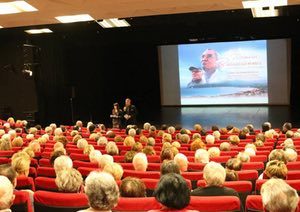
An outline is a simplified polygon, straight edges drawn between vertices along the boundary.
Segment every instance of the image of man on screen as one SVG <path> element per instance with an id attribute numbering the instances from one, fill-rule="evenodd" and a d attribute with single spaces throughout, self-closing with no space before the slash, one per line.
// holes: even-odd
<path id="1" fill-rule="evenodd" d="M 199 68 L 198 68 L 191 66 L 189 69 L 190 73 L 191 71 L 192 76 L 192 80 L 188 83 L 187 88 L 194 88 L 201 87 L 205 82 L 204 83 L 203 71 Z"/>
<path id="2" fill-rule="evenodd" d="M 213 49 L 206 49 L 203 53 L 201 57 L 202 69 L 203 67 L 204 73 L 204 77 L 205 83 L 218 83 L 222 82 L 226 80 L 226 78 L 224 74 L 220 69 L 219 64 L 219 56 L 218 52 Z"/>

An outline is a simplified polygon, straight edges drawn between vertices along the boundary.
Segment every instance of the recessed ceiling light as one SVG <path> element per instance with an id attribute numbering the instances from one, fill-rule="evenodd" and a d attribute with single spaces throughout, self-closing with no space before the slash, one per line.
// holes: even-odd
<path id="1" fill-rule="evenodd" d="M 50 30 L 51 29 L 45 28 L 43 29 L 35 29 L 25 30 L 26 33 L 31 34 L 36 34 L 46 33 L 50 33 L 54 32 Z"/>
<path id="2" fill-rule="evenodd" d="M 273 7 L 278 6 L 284 6 L 288 5 L 288 1 L 286 0 L 243 0 L 242 3 L 244 8 L 259 8 L 273 6 Z"/>
<path id="3" fill-rule="evenodd" d="M 0 25 L 0 29 L 5 27 L 1 26 Z"/>
<path id="4" fill-rule="evenodd" d="M 131 25 L 124 19 L 113 18 L 109 19 L 105 19 L 102 21 L 97 22 L 98 24 L 104 28 L 122 27 L 128 27 Z"/>
<path id="5" fill-rule="evenodd" d="M 31 5 L 24 1 L 14 1 L 10 2 L 6 2 L 0 3 L 0 15 L 7 14 L 11 14 L 25 12 L 30 12 L 37 11 L 37 9 Z"/>
<path id="6" fill-rule="evenodd" d="M 63 16 L 59 16 L 55 17 L 56 19 L 62 23 L 70 23 L 77 22 L 92 21 L 95 19 L 90 16 L 91 15 L 85 14 L 81 14 L 77 15 Z"/>

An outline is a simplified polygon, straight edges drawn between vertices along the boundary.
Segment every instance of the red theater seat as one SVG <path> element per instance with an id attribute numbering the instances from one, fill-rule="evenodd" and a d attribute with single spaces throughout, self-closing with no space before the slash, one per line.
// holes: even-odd
<path id="1" fill-rule="evenodd" d="M 98 168 L 98 166 L 99 168 L 98 163 L 94 163 L 82 161 L 75 160 L 74 162 L 73 160 L 73 166 L 74 168 L 83 167 Z"/>
<path id="2" fill-rule="evenodd" d="M 260 171 L 264 170 L 264 163 L 262 162 L 250 162 L 246 163 L 242 163 L 242 170 L 255 170 Z"/>
<path id="3" fill-rule="evenodd" d="M 37 176 L 51 177 L 54 178 L 56 177 L 56 174 L 54 168 L 50 167 L 38 167 L 37 170 Z"/>
<path id="4" fill-rule="evenodd" d="M 29 193 L 25 191 L 14 191 L 15 198 L 13 204 L 10 209 L 14 212 L 30 212 L 34 211 L 32 209 L 33 206 L 30 199 Z"/>
<path id="5" fill-rule="evenodd" d="M 188 170 L 191 171 L 202 171 L 204 168 L 206 164 L 204 163 L 199 163 L 191 162 L 189 163 L 188 164 Z"/>
<path id="6" fill-rule="evenodd" d="M 0 157 L 5 157 L 9 158 L 16 152 L 9 150 L 2 150 L 4 151 L 0 151 Z"/>
<path id="7" fill-rule="evenodd" d="M 254 170 L 240 170 L 242 171 L 237 171 L 238 175 L 238 179 L 241 181 L 246 180 L 255 181 L 258 177 L 258 171 Z"/>
<path id="8" fill-rule="evenodd" d="M 11 159 L 9 158 L 4 157 L 0 157 L 0 165 L 3 164 L 7 164 L 11 163 Z"/>
<path id="9" fill-rule="evenodd" d="M 246 204 L 245 209 L 247 212 L 255 212 L 264 211 L 263 206 L 262 199 L 260 195 L 249 195 L 246 200 Z"/>
<path id="10" fill-rule="evenodd" d="M 145 171 L 147 172 L 142 171 L 128 170 L 124 170 L 123 177 L 123 178 L 131 176 L 129 177 L 136 177 L 141 179 L 142 178 L 159 179 L 160 177 L 160 172 L 154 171 Z"/>
<path id="11" fill-rule="evenodd" d="M 286 183 L 290 185 L 292 187 L 298 191 L 296 192 L 300 192 L 300 179 L 298 180 L 286 180 Z M 256 194 L 260 194 L 260 190 L 263 184 L 264 183 L 268 180 L 266 179 L 259 179 L 261 180 L 257 180 L 255 186 L 255 188 Z"/>
<path id="12" fill-rule="evenodd" d="M 226 181 L 224 184 L 225 187 L 231 188 L 237 191 L 238 192 L 250 193 L 252 190 L 252 183 L 249 181 Z M 200 187 L 205 187 L 206 185 L 204 180 L 200 180 L 197 182 L 197 186 Z"/>
<path id="13" fill-rule="evenodd" d="M 118 162 L 116 163 L 120 162 L 123 163 L 125 160 L 125 156 L 123 155 L 115 155 L 113 156 L 114 162 Z"/>
<path id="14" fill-rule="evenodd" d="M 287 178 L 287 180 L 295 180 L 300 179 L 300 170 L 291 170 L 293 171 L 288 171 Z"/>
<path id="15" fill-rule="evenodd" d="M 71 152 L 70 157 L 74 162 L 74 160 L 85 161 L 90 161 L 89 158 L 89 156 L 88 155 L 80 154 L 72 153 Z"/>
<path id="16" fill-rule="evenodd" d="M 158 209 L 162 208 L 161 207 L 160 203 L 156 201 L 157 200 L 153 197 L 148 197 L 134 198 L 130 198 L 120 197 L 117 206 L 112 210 L 115 211 L 119 211 L 134 212 L 138 211 L 140 212 Z"/>
<path id="17" fill-rule="evenodd" d="M 230 156 L 220 156 L 218 157 L 210 158 L 210 161 L 213 161 L 219 163 L 225 163 L 232 157 Z"/>
<path id="18" fill-rule="evenodd" d="M 34 194 L 34 210 L 36 211 L 51 212 L 53 211 L 58 212 L 74 212 L 79 210 L 84 209 L 89 207 L 88 202 L 88 200 L 85 194 L 79 193 L 62 193 L 46 191 L 36 191 Z"/>
<path id="19" fill-rule="evenodd" d="M 81 174 L 83 178 L 84 176 L 84 178 L 88 176 L 90 172 L 95 171 L 101 171 L 101 170 L 97 168 L 85 167 L 78 167 L 77 171 L 78 170 Z"/>
<path id="20" fill-rule="evenodd" d="M 250 158 L 250 162 L 266 162 L 267 160 L 267 156 L 265 155 L 254 155 L 256 156 L 251 156 Z"/>
<path id="21" fill-rule="evenodd" d="M 41 158 L 39 161 L 39 166 L 46 167 L 53 167 L 53 165 L 51 164 L 49 159 L 45 158 Z"/>
<path id="22" fill-rule="evenodd" d="M 160 171 L 161 163 L 148 163 L 147 171 Z"/>
<path id="23" fill-rule="evenodd" d="M 35 185 L 33 179 L 34 178 L 23 176 L 19 176 L 21 177 L 17 177 L 17 184 L 16 189 L 20 190 L 23 189 L 29 189 L 33 191 L 35 191 Z"/>
<path id="24" fill-rule="evenodd" d="M 124 171 L 125 169 L 128 170 L 134 170 L 134 167 L 132 163 L 120 163 L 120 164 L 122 167 Z"/>
<path id="25" fill-rule="evenodd" d="M 53 191 L 58 191 L 58 188 L 55 182 L 55 178 L 39 177 L 38 176 L 35 180 L 35 184 L 36 190 Z"/>
<path id="26" fill-rule="evenodd" d="M 288 162 L 287 165 L 288 170 L 300 170 L 300 162 L 298 161 L 294 162 Z"/>
<path id="27" fill-rule="evenodd" d="M 240 211 L 241 207 L 240 199 L 238 197 L 232 196 L 212 196 L 208 197 L 200 196 L 191 196 L 191 200 L 189 205 L 188 205 L 187 209 L 193 210 L 204 211 L 208 212 L 209 211 Z"/>

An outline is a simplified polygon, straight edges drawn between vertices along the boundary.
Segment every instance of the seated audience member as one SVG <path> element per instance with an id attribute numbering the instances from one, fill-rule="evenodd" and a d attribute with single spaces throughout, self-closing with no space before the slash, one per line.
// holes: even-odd
<path id="1" fill-rule="evenodd" d="M 255 138 L 256 141 L 259 140 L 263 142 L 265 142 L 265 137 L 263 133 L 258 133 Z"/>
<path id="2" fill-rule="evenodd" d="M 144 143 L 144 144 L 148 142 L 148 138 L 146 136 L 142 135 L 139 137 L 139 141 L 140 143 Z"/>
<path id="3" fill-rule="evenodd" d="M 149 131 L 151 124 L 147 122 L 145 122 L 143 126 L 143 128 L 145 131 Z"/>
<path id="4" fill-rule="evenodd" d="M 247 124 L 246 127 L 248 128 L 250 136 L 251 135 L 255 135 L 254 126 L 251 124 Z"/>
<path id="5" fill-rule="evenodd" d="M 123 142 L 124 140 L 122 136 L 118 135 L 117 134 L 114 138 L 114 141 L 117 142 Z"/>
<path id="6" fill-rule="evenodd" d="M 153 147 L 151 146 L 145 146 L 143 150 L 142 151 L 144 154 L 149 155 L 156 155 L 156 153 Z"/>
<path id="7" fill-rule="evenodd" d="M 250 157 L 248 153 L 244 152 L 239 152 L 237 156 L 237 160 L 238 158 L 242 163 L 245 162 L 250 162 Z"/>
<path id="8" fill-rule="evenodd" d="M 216 141 L 220 140 L 220 137 L 221 135 L 219 131 L 215 131 L 213 132 L 213 136 L 214 136 Z"/>
<path id="9" fill-rule="evenodd" d="M 124 142 L 124 146 L 128 146 L 132 147 L 135 143 L 135 139 L 131 136 L 127 136 L 124 140 L 123 144 Z"/>
<path id="10" fill-rule="evenodd" d="M 289 138 L 288 138 L 280 145 L 285 147 L 290 145 L 294 146 L 294 144 L 293 139 Z"/>
<path id="11" fill-rule="evenodd" d="M 119 197 L 119 190 L 117 185 L 114 179 L 110 174 L 104 172 L 100 172 L 92 171 L 88 176 L 85 181 L 85 188 L 84 186 L 85 194 L 87 195 L 90 207 L 89 209 L 79 211 L 79 212 L 98 211 L 109 211 L 117 205 Z"/>
<path id="12" fill-rule="evenodd" d="M 289 162 L 293 162 L 297 161 L 297 153 L 294 149 L 288 148 L 286 149 L 285 150 L 285 157 L 288 163 Z"/>
<path id="13" fill-rule="evenodd" d="M 15 189 L 17 182 L 16 178 L 17 180 L 17 173 L 10 164 L 3 164 L 1 165 L 0 166 L 0 176 L 4 176 L 8 178 L 12 184 Z"/>
<path id="14" fill-rule="evenodd" d="M 233 158 L 229 159 L 226 163 L 225 167 L 228 169 L 232 170 L 239 171 L 242 169 L 242 164 L 241 160 L 240 160 L 237 158 Z"/>
<path id="15" fill-rule="evenodd" d="M 82 151 L 87 144 L 88 146 L 88 144 L 87 140 L 82 138 L 83 139 L 79 139 L 77 142 L 77 147 L 78 149 L 82 149 Z"/>
<path id="16" fill-rule="evenodd" d="M 202 138 L 198 138 L 196 139 L 192 142 L 190 147 L 191 151 L 195 151 L 199 149 L 206 149 L 206 145 L 205 144 L 201 139 Z"/>
<path id="17" fill-rule="evenodd" d="M 214 136 L 209 134 L 209 136 L 208 134 L 205 138 L 206 143 L 209 144 L 214 144 L 215 140 L 215 137 Z"/>
<path id="18" fill-rule="evenodd" d="M 129 128 L 128 133 L 129 136 L 134 137 L 136 134 L 136 130 L 133 128 Z"/>
<path id="19" fill-rule="evenodd" d="M 293 131 L 289 130 L 285 133 L 287 139 L 288 138 L 293 138 L 294 134 Z"/>
<path id="20" fill-rule="evenodd" d="M 83 150 L 83 154 L 87 155 L 91 154 L 89 153 L 94 150 L 94 146 L 92 145 L 86 145 Z"/>
<path id="21" fill-rule="evenodd" d="M 82 137 L 82 136 L 78 134 L 79 135 L 75 135 L 72 140 L 72 141 L 76 146 L 78 142 L 78 141 L 83 138 Z"/>
<path id="22" fill-rule="evenodd" d="M 137 153 L 136 152 L 131 150 L 132 151 L 127 151 L 124 156 L 125 156 L 125 160 L 124 158 L 125 163 L 132 163 L 134 157 Z"/>
<path id="23" fill-rule="evenodd" d="M 247 137 L 247 133 L 246 132 L 242 130 L 241 132 L 240 130 L 239 136 L 238 134 L 239 139 L 246 139 Z"/>
<path id="24" fill-rule="evenodd" d="M 225 181 L 237 181 L 238 179 L 238 175 L 236 171 L 235 170 L 225 169 L 226 173 L 226 177 Z"/>
<path id="25" fill-rule="evenodd" d="M 188 144 L 190 141 L 190 136 L 187 134 L 182 134 L 181 139 L 180 137 L 181 143 Z"/>
<path id="26" fill-rule="evenodd" d="M 274 160 L 278 160 L 281 161 L 285 163 L 287 162 L 286 159 L 285 152 L 281 149 L 275 149 L 271 151 L 268 157 L 269 162 L 270 161 Z"/>
<path id="27" fill-rule="evenodd" d="M 171 148 L 167 148 L 163 150 L 162 149 L 160 156 L 161 163 L 162 162 L 170 160 L 173 160 L 174 158 L 174 154 Z"/>
<path id="28" fill-rule="evenodd" d="M 190 190 L 186 182 L 182 176 L 178 174 L 171 173 L 162 176 L 154 192 L 154 197 L 155 195 L 156 200 L 162 204 L 162 208 L 159 210 L 152 210 L 149 212 L 164 211 L 192 211 L 184 209 L 189 205 L 190 199 Z"/>
<path id="29" fill-rule="evenodd" d="M 168 161 L 166 161 L 161 164 L 160 170 L 160 174 L 161 176 L 166 174 L 171 173 L 180 174 L 180 167 L 172 160 Z"/>
<path id="30" fill-rule="evenodd" d="M 226 128 L 222 128 L 218 131 L 220 131 L 221 135 L 225 135 L 229 132 L 228 131 Z"/>
<path id="31" fill-rule="evenodd" d="M 123 171 L 124 173 L 122 166 L 120 164 L 116 163 L 109 163 L 107 164 L 106 164 L 103 170 L 103 172 L 104 172 L 108 173 L 112 175 L 116 181 L 118 180 L 122 180 L 121 179 L 123 175 Z"/>
<path id="32" fill-rule="evenodd" d="M 201 141 L 201 135 L 199 133 L 194 133 L 192 136 L 192 140 L 195 141 L 193 140 L 200 139 Z"/>
<path id="33" fill-rule="evenodd" d="M 63 155 L 66 155 L 66 150 L 62 148 L 60 150 L 59 148 L 55 150 L 51 153 L 50 158 L 50 164 L 53 165 L 54 165 L 54 163 L 55 159 Z"/>
<path id="34" fill-rule="evenodd" d="M 173 134 L 174 134 L 176 130 L 175 127 L 171 126 L 167 128 L 167 132 L 172 135 Z"/>
<path id="35" fill-rule="evenodd" d="M 98 140 L 97 141 L 97 145 L 100 146 L 106 146 L 108 142 L 107 138 L 103 136 L 100 136 Z"/>
<path id="36" fill-rule="evenodd" d="M 10 140 L 4 139 L 2 137 L 0 144 L 0 150 L 3 151 L 11 150 L 12 149 L 12 145 Z"/>
<path id="37" fill-rule="evenodd" d="M 297 208 L 299 200 L 299 198 L 296 190 L 286 183 L 284 180 L 280 179 L 270 179 L 262 185 L 260 194 L 261 193 L 263 205 L 265 210 L 271 212 L 295 212 Z"/>
<path id="38" fill-rule="evenodd" d="M 152 137 L 150 137 L 146 140 L 148 140 L 147 143 L 148 146 L 155 146 L 155 139 Z"/>
<path id="39" fill-rule="evenodd" d="M 269 161 L 266 166 L 264 173 L 265 176 L 270 179 L 271 178 L 277 178 L 284 179 L 285 181 L 287 174 L 288 171 L 287 167 L 284 162 L 276 160 L 272 160 L 274 161 Z"/>
<path id="40" fill-rule="evenodd" d="M 213 147 L 209 148 L 207 152 L 208 152 L 209 156 L 209 158 L 219 157 L 220 155 L 220 151 L 218 147 Z"/>
<path id="41" fill-rule="evenodd" d="M 233 127 L 229 132 L 228 130 L 228 134 L 239 134 L 240 132 L 239 128 L 235 127 Z M 238 136 L 237 135 L 237 137 L 238 137 Z"/>
<path id="42" fill-rule="evenodd" d="M 92 133 L 91 135 L 90 133 L 89 139 L 90 139 L 96 142 L 98 141 L 101 135 L 97 133 Z M 107 137 L 109 137 L 108 135 Z"/>
<path id="43" fill-rule="evenodd" d="M 213 125 L 212 124 L 211 129 L 214 133 L 214 131 L 219 131 L 219 127 L 217 125 Z"/>
<path id="44" fill-rule="evenodd" d="M 271 123 L 269 122 L 264 122 L 262 125 L 262 132 L 265 132 L 271 129 L 272 129 Z"/>
<path id="45" fill-rule="evenodd" d="M 98 150 L 94 150 L 90 152 L 89 156 L 90 162 L 95 163 L 99 163 L 99 162 L 101 158 L 102 153 Z"/>
<path id="46" fill-rule="evenodd" d="M 99 162 L 98 164 L 99 168 L 103 170 L 106 165 L 114 162 L 114 160 L 112 156 L 111 155 L 103 154 L 105 155 L 101 155 L 100 158 Z"/>
<path id="47" fill-rule="evenodd" d="M 194 159 L 196 163 L 208 163 L 209 161 L 209 152 L 208 154 L 207 150 L 203 149 L 198 149 L 195 153 L 195 159 Z"/>
<path id="48" fill-rule="evenodd" d="M 202 131 L 202 126 L 199 124 L 195 124 L 194 126 L 194 130 L 199 133 L 200 132 Z"/>
<path id="49" fill-rule="evenodd" d="M 183 172 L 187 171 L 188 165 L 188 161 L 187 157 L 183 154 L 182 153 L 178 153 L 176 156 L 175 154 L 174 161 L 179 167 L 181 172 Z"/>
<path id="50" fill-rule="evenodd" d="M 230 135 L 228 138 L 228 139 L 231 144 L 232 145 L 237 146 L 240 142 L 240 138 L 236 135 Z"/>
<path id="51" fill-rule="evenodd" d="M 148 166 L 148 162 L 147 157 L 144 153 L 137 153 L 134 157 L 132 163 L 134 167 L 135 170 L 138 171 L 146 171 Z"/>
<path id="52" fill-rule="evenodd" d="M 132 150 L 136 152 L 142 152 L 143 148 L 143 146 L 140 142 L 136 142 L 135 145 L 134 143 L 131 149 Z"/>
<path id="53" fill-rule="evenodd" d="M 282 129 L 282 133 L 285 134 L 286 134 L 286 132 L 292 129 L 292 124 L 288 122 L 287 122 L 283 124 Z"/>
<path id="54" fill-rule="evenodd" d="M 14 189 L 12 184 L 7 177 L 3 176 L 0 176 L 0 211 L 7 212 L 11 211 L 10 208 L 13 203 L 15 196 L 13 193 Z"/>
<path id="55" fill-rule="evenodd" d="M 15 138 L 14 139 L 11 144 L 12 144 L 12 147 L 22 147 L 24 142 L 23 141 L 22 137 L 19 136 Z"/>
<path id="56" fill-rule="evenodd" d="M 81 188 L 83 184 L 83 179 L 81 174 L 80 173 L 80 172 L 73 168 L 69 169 L 64 169 L 60 171 L 56 174 L 56 177 L 55 182 L 57 186 L 59 191 L 69 193 L 76 193 L 81 191 Z"/>
<path id="57" fill-rule="evenodd" d="M 172 144 L 172 147 L 180 148 L 181 146 L 181 144 L 177 141 L 173 141 L 175 142 L 172 142 L 171 146 Z"/>
<path id="58" fill-rule="evenodd" d="M 12 157 L 11 163 L 12 167 L 17 173 L 18 176 L 28 176 L 29 174 L 30 164 L 31 160 L 29 156 L 24 152 L 17 152 L 19 153 L 15 153 Z"/>
<path id="59" fill-rule="evenodd" d="M 263 147 L 264 145 L 263 141 L 259 140 L 256 140 L 254 143 L 255 146 L 258 147 Z"/>
<path id="60" fill-rule="evenodd" d="M 223 142 L 220 144 L 220 148 L 219 146 L 220 151 L 230 151 L 231 149 L 231 147 L 229 143 L 227 142 Z"/>
<path id="61" fill-rule="evenodd" d="M 33 148 L 27 147 L 23 149 L 22 152 L 25 152 L 30 158 L 34 158 L 35 156 L 35 154 L 33 150 L 31 149 Z"/>
<path id="62" fill-rule="evenodd" d="M 252 148 L 246 148 L 244 152 L 247 153 L 251 158 L 251 156 L 255 156 L 256 155 L 256 151 Z"/>
<path id="63" fill-rule="evenodd" d="M 114 155 L 119 155 L 119 150 L 116 144 L 117 143 L 110 141 L 112 142 L 108 142 L 105 149 L 107 153 L 108 154 L 113 156 Z"/>
<path id="64" fill-rule="evenodd" d="M 239 195 L 235 190 L 223 186 L 224 183 L 226 178 L 226 172 L 224 168 L 218 163 L 213 162 L 209 162 L 204 168 L 203 173 L 203 177 L 205 181 L 206 185 L 206 187 L 199 187 L 192 191 L 191 195 L 196 196 L 235 196 L 239 197 Z"/>
<path id="65" fill-rule="evenodd" d="M 121 184 L 120 187 L 120 196 L 123 197 L 146 197 L 146 187 L 143 181 L 137 178 L 129 177 L 127 177 L 123 179 Z"/>
<path id="66" fill-rule="evenodd" d="M 163 133 L 162 138 L 162 143 L 167 142 L 172 142 L 172 138 L 171 134 L 167 133 Z"/>
<path id="67" fill-rule="evenodd" d="M 60 171 L 64 169 L 71 169 L 73 167 L 73 163 L 70 157 L 63 155 L 55 159 L 54 164 L 55 173 L 57 174 Z"/>
<path id="68" fill-rule="evenodd" d="M 274 134 L 272 130 L 269 130 L 264 133 L 266 139 L 273 139 L 274 138 Z"/>

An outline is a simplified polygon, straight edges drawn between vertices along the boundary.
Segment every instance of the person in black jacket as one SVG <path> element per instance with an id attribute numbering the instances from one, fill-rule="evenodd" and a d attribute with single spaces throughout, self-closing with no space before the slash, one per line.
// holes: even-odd
<path id="1" fill-rule="evenodd" d="M 136 124 L 136 120 L 137 110 L 135 106 L 131 104 L 131 99 L 127 98 L 125 101 L 125 105 L 123 109 L 124 116 L 123 114 L 123 116 L 125 120 L 125 126 L 130 125 L 134 125 Z"/>

